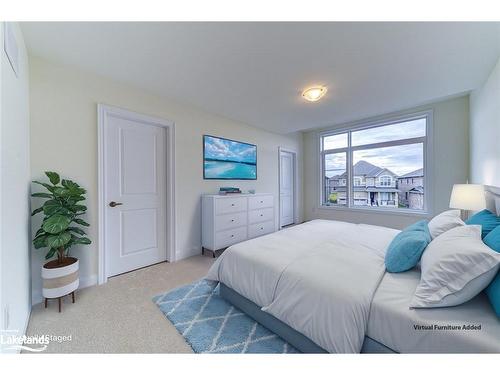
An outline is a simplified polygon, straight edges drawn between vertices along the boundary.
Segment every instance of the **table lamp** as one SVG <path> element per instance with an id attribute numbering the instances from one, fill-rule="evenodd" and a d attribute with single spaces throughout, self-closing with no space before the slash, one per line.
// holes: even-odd
<path id="1" fill-rule="evenodd" d="M 469 216 L 470 211 L 479 211 L 486 208 L 486 203 L 484 186 L 479 184 L 455 184 L 451 194 L 449 207 L 452 208 L 461 210 L 461 216 L 463 220 L 466 220 Z"/>

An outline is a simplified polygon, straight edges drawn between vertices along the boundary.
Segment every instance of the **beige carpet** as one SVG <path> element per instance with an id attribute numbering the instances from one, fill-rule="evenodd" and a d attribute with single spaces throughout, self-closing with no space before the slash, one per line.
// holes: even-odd
<path id="1" fill-rule="evenodd" d="M 71 335 L 73 340 L 63 343 L 51 343 L 45 352 L 60 353 L 192 353 L 191 349 L 182 337 L 151 300 L 153 296 L 204 277 L 214 259 L 210 256 L 196 256 L 174 263 L 163 263 L 111 278 L 105 285 L 87 288 L 76 292 L 76 303 L 72 305 L 70 296 L 65 298 L 62 313 L 58 313 L 56 300 L 50 301 L 47 309 L 41 304 L 33 307 L 27 331 L 27 335 Z"/>

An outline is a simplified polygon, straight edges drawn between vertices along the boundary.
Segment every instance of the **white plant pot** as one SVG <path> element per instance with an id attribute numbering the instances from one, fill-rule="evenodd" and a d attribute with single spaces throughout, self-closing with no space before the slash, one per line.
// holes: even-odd
<path id="1" fill-rule="evenodd" d="M 75 291 L 79 285 L 79 260 L 68 256 L 68 264 L 62 265 L 57 265 L 57 260 L 46 263 L 42 268 L 42 274 L 43 286 L 42 293 L 44 298 L 48 299 L 59 298 L 67 295 Z"/>

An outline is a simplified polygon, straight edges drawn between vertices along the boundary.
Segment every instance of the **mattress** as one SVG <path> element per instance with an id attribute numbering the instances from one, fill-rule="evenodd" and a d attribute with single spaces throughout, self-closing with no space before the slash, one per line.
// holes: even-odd
<path id="1" fill-rule="evenodd" d="M 219 281 L 282 322 L 310 339 L 319 346 L 332 353 L 359 353 L 362 347 L 373 296 L 384 274 L 384 257 L 386 248 L 399 231 L 379 226 L 320 220 L 314 220 L 285 230 L 234 245 L 224 252 L 212 266 L 207 275 L 207 279 Z"/>
<path id="2" fill-rule="evenodd" d="M 500 353 L 500 321 L 496 315 L 483 292 L 472 300 L 459 306 L 443 308 L 421 309 L 410 309 L 408 306 L 420 279 L 420 269 L 415 269 L 402 273 L 386 273 L 375 294 L 372 302 L 366 335 L 397 352 L 404 353 Z"/>

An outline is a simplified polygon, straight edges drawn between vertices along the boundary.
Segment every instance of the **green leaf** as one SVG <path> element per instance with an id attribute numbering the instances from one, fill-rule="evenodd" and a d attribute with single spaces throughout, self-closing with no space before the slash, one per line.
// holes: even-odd
<path id="1" fill-rule="evenodd" d="M 72 193 L 69 189 L 62 187 L 57 187 L 54 191 L 54 193 L 57 197 L 64 198 L 70 197 L 72 194 Z"/>
<path id="2" fill-rule="evenodd" d="M 48 247 L 53 248 L 59 248 L 67 244 L 71 239 L 71 235 L 70 233 L 66 231 L 67 232 L 63 232 L 56 235 L 52 235 L 48 236 L 46 242 Z"/>
<path id="3" fill-rule="evenodd" d="M 60 214 L 56 214 L 52 216 L 51 216 L 43 223 L 42 227 L 45 232 L 53 234 L 57 234 L 67 229 L 71 221 L 71 219 L 67 217 Z"/>
<path id="4" fill-rule="evenodd" d="M 88 227 L 91 226 L 88 223 L 83 220 L 79 218 L 75 218 L 73 221 L 78 224 Z"/>
<path id="5" fill-rule="evenodd" d="M 60 181 L 60 177 L 56 172 L 46 171 L 45 173 L 47 177 L 48 177 L 50 181 L 53 185 L 57 185 Z"/>
<path id="6" fill-rule="evenodd" d="M 38 237 L 33 240 L 33 244 L 36 250 L 37 249 L 47 247 L 47 241 L 46 243 L 47 237 L 47 235 L 43 235 L 39 237 Z"/>
<path id="7" fill-rule="evenodd" d="M 70 236 L 72 237 L 71 240 L 65 245 L 64 246 L 65 250 L 69 249 L 74 243 L 73 239 L 77 237 L 73 235 Z"/>
<path id="8" fill-rule="evenodd" d="M 72 231 L 81 235 L 85 235 L 86 233 L 81 229 L 77 227 L 68 227 L 68 230 L 71 231 Z"/>
<path id="9" fill-rule="evenodd" d="M 56 248 L 51 248 L 47 254 L 46 253 L 45 259 L 47 260 L 53 257 L 57 250 Z"/>
<path id="10" fill-rule="evenodd" d="M 73 205 L 80 201 L 84 201 L 85 199 L 85 197 L 83 196 L 73 196 L 67 199 L 67 202 L 69 205 Z"/>
<path id="11" fill-rule="evenodd" d="M 69 189 L 76 189 L 81 187 L 76 183 L 70 180 L 64 179 L 63 179 L 61 183 L 63 186 Z"/>
<path id="12" fill-rule="evenodd" d="M 43 206 L 43 210 L 45 215 L 49 216 L 53 215 L 57 213 L 63 213 L 68 211 L 66 210 L 59 200 L 49 200 L 45 202 Z"/>
<path id="13" fill-rule="evenodd" d="M 50 194 L 46 193 L 34 193 L 30 196 L 34 197 L 47 198 L 52 198 L 54 197 Z"/>
<path id="14" fill-rule="evenodd" d="M 33 241 L 41 237 L 48 235 L 48 234 L 44 232 L 43 231 L 43 230 L 41 231 L 44 233 L 42 233 L 38 235 L 37 235 L 34 237 Z"/>
<path id="15" fill-rule="evenodd" d="M 85 237 L 78 237 L 74 236 L 72 240 L 72 243 L 75 244 L 81 244 L 86 245 L 91 244 L 91 240 L 89 238 Z"/>
<path id="16" fill-rule="evenodd" d="M 39 236 L 41 234 L 45 233 L 43 229 L 41 228 L 39 229 L 38 229 L 35 235 L 35 237 Z"/>
<path id="17" fill-rule="evenodd" d="M 31 216 L 33 216 L 37 214 L 38 213 L 43 211 L 43 207 L 42 207 L 35 209 L 31 214 Z"/>
<path id="18" fill-rule="evenodd" d="M 54 192 L 55 188 L 55 187 L 43 182 L 35 181 L 33 181 L 33 183 L 38 184 L 43 186 L 48 190 L 51 192 Z"/>
<path id="19" fill-rule="evenodd" d="M 70 210 L 76 213 L 77 212 L 85 212 L 87 209 L 87 207 L 83 205 L 72 205 L 74 206 L 70 207 Z"/>
<path id="20" fill-rule="evenodd" d="M 63 179 L 62 181 L 62 185 L 70 191 L 72 195 L 81 195 L 86 193 L 86 190 L 78 185 L 78 184 L 70 180 L 67 180 Z"/>

